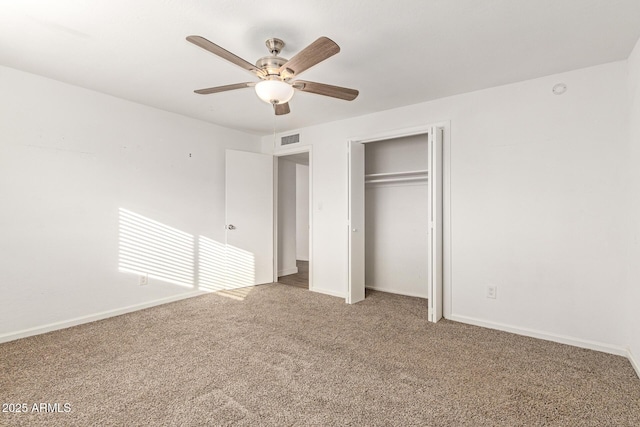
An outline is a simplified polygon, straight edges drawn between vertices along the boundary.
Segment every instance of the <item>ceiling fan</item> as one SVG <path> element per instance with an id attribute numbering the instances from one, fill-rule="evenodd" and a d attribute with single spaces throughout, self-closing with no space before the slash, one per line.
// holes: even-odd
<path id="1" fill-rule="evenodd" d="M 247 82 L 196 90 L 196 94 L 209 94 L 250 87 L 254 87 L 259 98 L 268 103 L 272 104 L 276 115 L 284 115 L 290 112 L 289 102 L 296 90 L 350 101 L 355 99 L 359 94 L 357 90 L 315 82 L 300 80 L 293 80 L 306 70 L 341 51 L 337 44 L 327 37 L 320 37 L 289 60 L 278 56 L 285 44 L 282 40 L 275 38 L 268 39 L 265 43 L 271 55 L 260 58 L 254 65 L 200 36 L 191 35 L 185 38 L 190 42 L 248 71 L 261 80 L 257 82 Z"/>

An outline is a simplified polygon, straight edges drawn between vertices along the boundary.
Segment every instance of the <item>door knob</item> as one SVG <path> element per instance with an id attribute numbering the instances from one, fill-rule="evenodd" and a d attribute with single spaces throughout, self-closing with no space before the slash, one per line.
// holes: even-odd
<path id="1" fill-rule="evenodd" d="M 237 228 L 233 225 L 231 224 L 230 223 L 227 227 L 228 230 L 233 230 Z"/>

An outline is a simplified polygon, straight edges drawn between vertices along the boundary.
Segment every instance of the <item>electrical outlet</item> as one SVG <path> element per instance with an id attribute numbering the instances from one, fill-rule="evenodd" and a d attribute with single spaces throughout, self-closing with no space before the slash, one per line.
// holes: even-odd
<path id="1" fill-rule="evenodd" d="M 486 297 L 492 299 L 496 299 L 497 297 L 497 286 L 493 285 L 489 285 L 486 289 Z"/>
<path id="2" fill-rule="evenodd" d="M 139 285 L 142 286 L 148 285 L 148 274 L 141 274 L 139 277 Z"/>

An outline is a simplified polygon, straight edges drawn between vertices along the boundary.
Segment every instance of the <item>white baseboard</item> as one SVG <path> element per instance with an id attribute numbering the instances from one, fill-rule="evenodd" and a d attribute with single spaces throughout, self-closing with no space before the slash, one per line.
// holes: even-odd
<path id="1" fill-rule="evenodd" d="M 452 315 L 449 320 L 457 321 L 463 323 L 499 330 L 516 334 L 545 340 L 587 349 L 599 351 L 611 354 L 629 357 L 630 351 L 622 347 L 613 345 L 556 334 L 525 328 L 521 328 L 495 322 L 486 321 L 465 316 L 456 315 Z"/>
<path id="2" fill-rule="evenodd" d="M 280 277 L 298 273 L 298 269 L 297 267 L 293 267 L 293 268 L 286 269 L 279 271 L 278 272 L 278 277 Z"/>
<path id="3" fill-rule="evenodd" d="M 634 356 L 631 350 L 632 349 L 627 349 L 627 358 L 628 358 L 638 377 L 640 380 L 640 364 L 638 360 Z"/>
<path id="4" fill-rule="evenodd" d="M 369 289 L 375 291 L 390 293 L 400 295 L 412 297 L 422 298 L 425 299 L 429 297 L 425 294 L 426 295 L 420 295 L 416 293 L 407 292 L 393 289 L 391 288 L 382 288 L 374 286 L 367 286 L 364 288 Z"/>
<path id="5" fill-rule="evenodd" d="M 330 290 L 323 289 L 315 287 L 313 287 L 310 291 L 327 295 L 331 296 L 345 299 L 347 295 L 345 295 L 341 292 Z"/>
<path id="6" fill-rule="evenodd" d="M 8 342 L 18 339 L 41 334 L 78 325 L 108 318 L 144 309 L 209 293 L 202 291 L 193 291 L 187 293 L 155 300 L 148 302 L 111 310 L 58 322 L 48 324 L 5 334 L 0 335 L 0 343 Z"/>

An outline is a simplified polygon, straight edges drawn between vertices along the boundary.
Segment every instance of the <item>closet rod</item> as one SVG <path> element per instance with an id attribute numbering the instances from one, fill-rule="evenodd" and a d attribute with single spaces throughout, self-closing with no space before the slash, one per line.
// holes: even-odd
<path id="1" fill-rule="evenodd" d="M 381 183 L 396 182 L 420 181 L 428 181 L 428 177 L 426 176 L 422 176 L 420 177 L 407 177 L 391 178 L 375 179 L 369 180 L 365 180 L 365 184 Z"/>
<path id="2" fill-rule="evenodd" d="M 365 178 L 381 177 L 392 176 L 396 176 L 411 175 L 422 174 L 426 175 L 428 174 L 428 170 L 417 170 L 413 171 L 392 172 L 384 173 L 379 173 L 365 174 Z"/>

